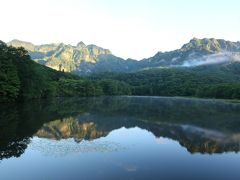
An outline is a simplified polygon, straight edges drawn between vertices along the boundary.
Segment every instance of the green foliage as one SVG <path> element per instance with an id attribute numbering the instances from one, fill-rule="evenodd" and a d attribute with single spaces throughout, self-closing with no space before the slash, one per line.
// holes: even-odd
<path id="1" fill-rule="evenodd" d="M 229 71 L 232 73 L 226 73 L 230 70 L 227 68 L 223 71 L 217 71 L 212 68 L 211 67 L 208 73 L 207 70 L 199 69 L 195 70 L 191 69 L 179 68 L 165 68 L 161 69 L 155 69 L 142 71 L 135 73 L 120 74 L 114 73 L 106 73 L 98 75 L 94 75 L 89 78 L 99 81 L 103 79 L 110 79 L 125 82 L 131 90 L 129 91 L 134 95 L 139 95 L 162 96 L 181 96 L 204 97 L 211 98 L 234 99 L 240 99 L 239 92 L 240 94 L 240 86 L 238 82 L 239 78 L 238 73 L 232 74 L 233 71 Z M 114 89 L 110 91 L 114 93 Z"/>
<path id="2" fill-rule="evenodd" d="M 103 90 L 104 94 L 111 95 L 131 95 L 131 88 L 127 83 L 120 81 L 119 81 L 108 79 L 104 80 L 103 80 L 99 82 L 99 83 Z"/>
<path id="3" fill-rule="evenodd" d="M 198 90 L 196 95 L 200 97 L 214 98 L 231 99 L 240 99 L 240 83 L 229 83 L 225 84 L 221 84 L 211 85 L 207 85 L 199 89 Z"/>
<path id="4" fill-rule="evenodd" d="M 58 83 L 58 87 L 59 95 L 62 96 L 71 96 L 69 97 L 75 96 L 79 96 L 83 97 L 88 96 L 98 96 L 103 94 L 102 91 L 101 87 L 93 82 L 94 81 L 84 80 L 78 80 L 61 78 Z"/>
<path id="5" fill-rule="evenodd" d="M 17 69 L 14 63 L 15 60 L 13 55 L 12 57 L 11 54 L 12 49 L 7 47 L 4 43 L 0 42 L 0 102 L 5 101 L 13 101 L 18 97 L 19 93 L 20 82 L 19 79 L 17 72 Z"/>

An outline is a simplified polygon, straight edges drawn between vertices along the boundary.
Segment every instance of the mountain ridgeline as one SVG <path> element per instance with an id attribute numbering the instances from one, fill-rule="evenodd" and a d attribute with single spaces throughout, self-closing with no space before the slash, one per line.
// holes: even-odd
<path id="1" fill-rule="evenodd" d="M 178 66 L 189 67 L 207 64 L 212 64 L 236 61 L 240 61 L 240 42 L 232 42 L 223 40 L 211 39 L 201 39 L 193 38 L 190 42 L 182 46 L 180 49 L 168 52 L 159 52 L 153 57 L 144 59 L 140 61 L 129 59 L 125 60 L 115 56 L 109 50 L 93 45 L 86 45 L 82 42 L 79 42 L 76 46 L 66 45 L 62 43 L 58 44 L 32 45 L 32 43 L 16 40 L 10 42 L 7 44 L 16 47 L 23 47 L 28 50 L 32 59 L 37 62 L 45 65 L 51 68 L 67 72 L 72 72 L 81 75 L 88 75 L 93 73 L 110 72 L 134 72 L 145 69 L 161 67 L 171 67 Z"/>
<path id="2" fill-rule="evenodd" d="M 240 99 L 240 42 L 232 42 L 223 40 L 211 39 L 194 39 L 177 50 L 163 53 L 159 52 L 153 57 L 139 61 L 130 59 L 126 60 L 115 56 L 108 50 L 94 45 L 85 45 L 82 41 L 75 46 L 60 44 L 33 45 L 32 43 L 14 40 L 7 44 L 0 42 L 0 65 L 1 69 L 0 76 L 0 89 L 1 101 L 13 101 L 26 99 L 52 97 L 79 96 L 120 95 L 141 95 L 164 96 L 184 96 L 231 99 Z"/>

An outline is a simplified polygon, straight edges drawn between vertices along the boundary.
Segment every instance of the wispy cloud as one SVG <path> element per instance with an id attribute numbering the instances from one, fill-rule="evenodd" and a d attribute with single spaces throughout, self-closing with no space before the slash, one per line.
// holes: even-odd
<path id="1" fill-rule="evenodd" d="M 240 61 L 240 53 L 235 53 L 225 52 L 221 52 L 223 53 L 219 53 L 205 56 L 199 58 L 189 59 L 183 62 L 182 67 L 186 67 L 199 66 L 201 65 L 216 64 L 231 61 Z"/>

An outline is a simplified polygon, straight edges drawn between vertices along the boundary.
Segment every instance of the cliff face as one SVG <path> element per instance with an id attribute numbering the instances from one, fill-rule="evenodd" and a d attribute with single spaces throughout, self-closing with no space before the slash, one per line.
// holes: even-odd
<path id="1" fill-rule="evenodd" d="M 99 55 L 108 55 L 112 53 L 109 50 L 99 47 L 95 45 L 86 45 L 82 42 L 78 42 L 77 46 L 66 45 L 62 43 L 58 44 L 35 45 L 31 43 L 17 40 L 12 41 L 7 44 L 16 47 L 23 47 L 27 50 L 28 50 L 33 60 L 41 64 L 43 64 L 54 69 L 67 72 L 77 71 L 81 63 L 81 62 L 96 63 Z"/>

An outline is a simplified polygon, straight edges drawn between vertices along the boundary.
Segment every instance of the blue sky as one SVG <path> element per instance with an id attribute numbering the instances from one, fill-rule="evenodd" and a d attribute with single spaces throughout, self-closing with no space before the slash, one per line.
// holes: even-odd
<path id="1" fill-rule="evenodd" d="M 0 0 L 1 4 L 0 19 L 1 23 L 0 34 L 0 39 L 4 41 L 9 41 L 13 39 L 18 39 L 32 42 L 36 44 L 58 42 L 62 42 L 73 45 L 80 41 L 84 41 L 87 44 L 95 44 L 109 49 L 116 55 L 125 58 L 131 58 L 140 59 L 152 56 L 158 51 L 167 51 L 179 48 L 193 37 L 202 38 L 207 37 L 220 38 L 233 41 L 240 41 L 240 0 L 177 0 L 20 0 Z"/>

